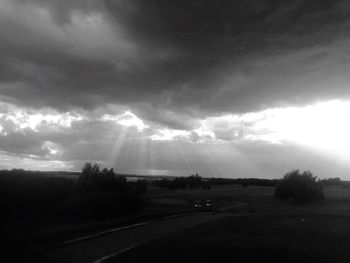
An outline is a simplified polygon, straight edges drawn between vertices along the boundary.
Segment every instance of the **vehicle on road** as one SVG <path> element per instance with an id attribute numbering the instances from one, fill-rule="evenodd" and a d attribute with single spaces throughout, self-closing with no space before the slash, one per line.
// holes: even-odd
<path id="1" fill-rule="evenodd" d="M 211 208 L 212 206 L 212 200 L 206 200 L 205 205 L 206 208 Z"/>
<path id="2" fill-rule="evenodd" d="M 213 205 L 212 200 L 204 200 L 206 201 L 196 200 L 198 201 L 194 201 L 193 206 L 195 209 L 206 210 L 204 211 L 211 210 Z"/>
<path id="3" fill-rule="evenodd" d="M 194 201 L 193 207 L 196 208 L 203 208 L 203 202 L 201 201 Z"/>

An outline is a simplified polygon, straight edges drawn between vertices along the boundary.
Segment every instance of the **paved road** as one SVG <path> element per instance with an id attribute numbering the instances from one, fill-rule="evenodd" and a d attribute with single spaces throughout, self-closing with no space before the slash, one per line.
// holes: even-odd
<path id="1" fill-rule="evenodd" d="M 51 263 L 62 262 L 66 263 L 77 262 L 87 263 L 92 262 L 102 262 L 104 258 L 146 242 L 192 227 L 196 225 L 221 218 L 228 215 L 222 214 L 195 214 L 186 216 L 169 219 L 112 233 L 91 239 L 85 240 L 47 251 L 39 255 L 36 255 L 25 259 L 26 262 L 49 262 Z"/>

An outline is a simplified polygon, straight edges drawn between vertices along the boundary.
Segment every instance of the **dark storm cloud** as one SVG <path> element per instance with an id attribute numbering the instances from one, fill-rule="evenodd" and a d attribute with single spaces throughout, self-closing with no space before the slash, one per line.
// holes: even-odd
<path id="1" fill-rule="evenodd" d="M 109 104 L 132 105 L 144 118 L 175 128 L 191 127 L 184 119 L 190 120 L 210 114 L 224 112 L 246 112 L 283 104 L 294 104 L 307 103 L 316 99 L 326 99 L 350 95 L 347 87 L 349 62 L 346 58 L 349 54 L 349 22 L 350 6 L 346 1 L 316 0 L 279 1 L 275 0 L 198 1 L 182 0 L 172 1 L 168 0 L 66 1 L 17 0 L 13 1 L 1 0 L 0 35 L 0 95 L 16 100 L 18 104 L 36 107 L 48 106 L 66 111 L 74 107 L 93 109 Z"/>

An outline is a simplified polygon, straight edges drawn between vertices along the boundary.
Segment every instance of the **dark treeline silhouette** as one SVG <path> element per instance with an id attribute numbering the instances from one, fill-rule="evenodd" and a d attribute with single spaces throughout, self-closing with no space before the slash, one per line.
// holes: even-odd
<path id="1" fill-rule="evenodd" d="M 164 179 L 154 181 L 154 186 L 158 187 L 162 187 L 170 189 L 178 189 L 193 188 L 202 186 L 204 188 L 209 188 L 213 185 L 242 185 L 242 187 L 246 187 L 250 185 L 261 186 L 269 186 L 273 187 L 277 185 L 281 179 L 271 179 L 249 178 L 202 178 L 198 174 L 187 177 L 177 177 L 172 179 L 162 178 Z M 337 186 L 350 187 L 350 182 L 346 182 L 337 177 L 333 178 L 330 178 L 318 180 L 322 185 L 329 186 Z"/>
<path id="2" fill-rule="evenodd" d="M 325 179 L 320 180 L 320 183 L 324 185 L 331 186 L 339 186 L 343 184 L 343 183 L 340 178 L 336 177 L 335 178 L 331 178 Z"/>
<path id="3" fill-rule="evenodd" d="M 269 179 L 249 178 L 234 178 L 236 179 L 230 178 L 210 178 L 209 181 L 211 184 L 222 185 L 236 184 L 241 185 L 245 187 L 246 186 L 252 185 L 259 186 L 276 186 L 279 181 L 279 179 Z"/>
<path id="4" fill-rule="evenodd" d="M 1 219 L 3 224 L 7 224 L 14 225 L 18 224 L 33 225 L 72 223 L 77 223 L 88 220 L 105 219 L 119 217 L 142 210 L 143 203 L 141 195 L 145 193 L 147 189 L 147 182 L 143 180 L 132 182 L 128 182 L 124 176 L 119 176 L 111 169 L 100 169 L 98 164 L 86 163 L 82 170 L 81 174 L 77 180 L 62 177 L 48 176 L 41 172 L 26 171 L 17 169 L 0 171 L 0 204 L 2 216 Z"/>
<path id="5" fill-rule="evenodd" d="M 247 178 L 240 178 L 236 179 L 226 178 L 211 178 L 207 180 L 213 185 L 238 184 L 245 186 L 253 185 L 260 186 L 275 186 L 279 183 L 280 179 L 269 179 Z M 346 182 L 342 181 L 340 178 L 336 177 L 332 178 L 322 179 L 318 181 L 323 185 L 328 186 L 336 186 L 345 185 Z"/>
<path id="6" fill-rule="evenodd" d="M 164 179 L 154 181 L 154 185 L 157 187 L 162 187 L 170 189 L 180 189 L 202 187 L 209 190 L 212 185 L 227 185 L 238 184 L 244 187 L 251 185 L 262 186 L 276 186 L 279 181 L 278 179 L 269 179 L 247 178 L 235 178 L 237 179 L 229 178 L 203 178 L 197 174 L 196 175 L 192 175 L 188 177 L 177 177 L 173 179 L 162 178 Z"/>
<path id="7" fill-rule="evenodd" d="M 186 177 L 177 177 L 173 179 L 169 179 L 163 178 L 164 179 L 154 181 L 154 185 L 157 187 L 164 187 L 170 189 L 180 189 L 193 188 L 202 187 L 205 189 L 210 189 L 210 185 L 207 181 L 197 174 Z"/>

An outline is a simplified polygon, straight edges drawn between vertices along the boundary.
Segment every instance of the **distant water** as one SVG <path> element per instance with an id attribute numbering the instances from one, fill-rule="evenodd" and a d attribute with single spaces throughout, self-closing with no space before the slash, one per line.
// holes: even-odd
<path id="1" fill-rule="evenodd" d="M 160 175 L 122 175 L 125 176 L 128 181 L 132 181 L 143 180 L 152 181 L 164 179 L 171 179 L 175 178 L 174 176 Z"/>

